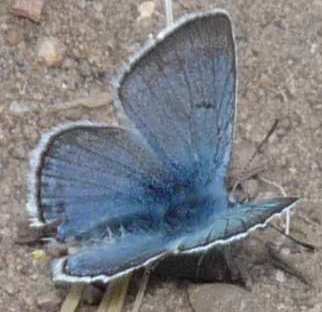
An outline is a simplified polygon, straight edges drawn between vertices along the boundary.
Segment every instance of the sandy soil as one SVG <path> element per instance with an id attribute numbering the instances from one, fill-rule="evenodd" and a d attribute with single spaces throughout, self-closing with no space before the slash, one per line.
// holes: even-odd
<path id="1" fill-rule="evenodd" d="M 67 110 L 58 109 L 62 103 L 108 91 L 111 77 L 123 62 L 152 34 L 159 33 L 165 22 L 161 0 L 156 0 L 156 9 L 151 17 L 140 19 L 138 7 L 142 1 L 126 0 L 88 0 L 48 1 L 39 24 L 9 14 L 10 0 L 1 0 L 0 6 L 0 243 L 0 311 L 58 311 L 66 291 L 53 285 L 47 263 L 33 260 L 31 252 L 41 247 L 17 244 L 27 217 L 25 210 L 29 153 L 35 146 L 41 134 L 53 127 L 68 121 L 87 120 L 111 123 L 114 118 L 109 105 L 92 108 L 77 107 Z M 190 11 L 224 8 L 231 14 L 235 29 L 238 48 L 239 90 L 238 128 L 235 149 L 234 168 L 240 168 L 246 164 L 250 154 L 267 133 L 277 117 L 280 123 L 261 155 L 251 166 L 270 163 L 269 170 L 261 175 L 282 185 L 288 194 L 306 198 L 298 207 L 292 221 L 291 233 L 298 238 L 320 246 L 322 235 L 321 221 L 322 159 L 322 57 L 322 1 L 289 0 L 281 1 L 242 0 L 228 1 L 186 0 L 174 1 L 176 18 Z M 268 229 L 252 235 L 244 244 L 246 259 L 251 257 L 255 264 L 249 272 L 253 283 L 250 291 L 226 284 L 194 284 L 187 282 L 153 280 L 149 285 L 141 311 L 275 311 L 322 311 L 321 250 L 311 253 L 290 243 L 274 231 Z M 279 242 L 288 258 L 311 283 L 310 288 L 297 278 L 278 269 L 265 260 L 264 242 Z M 57 38 L 66 48 L 63 64 L 54 69 L 39 63 L 38 44 L 47 37 Z M 267 187 L 255 180 L 255 191 L 263 196 L 279 194 L 276 189 Z M 84 304 L 80 311 L 93 311 L 93 307 Z M 135 293 L 133 290 L 129 297 L 128 310 Z"/>

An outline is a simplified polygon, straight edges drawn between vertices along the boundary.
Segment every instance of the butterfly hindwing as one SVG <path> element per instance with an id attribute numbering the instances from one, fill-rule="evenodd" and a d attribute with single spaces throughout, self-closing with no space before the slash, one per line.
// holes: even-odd
<path id="1" fill-rule="evenodd" d="M 124 272 L 128 272 L 153 262 L 163 257 L 168 254 L 168 243 L 163 236 L 159 234 L 142 232 L 143 233 L 125 233 L 122 237 L 109 241 L 102 241 L 89 245 L 85 245 L 76 253 L 68 257 L 59 270 L 65 275 L 77 278 L 85 278 L 99 276 L 104 276 L 105 282 Z"/>
<path id="2" fill-rule="evenodd" d="M 219 243 L 224 243 L 244 237 L 249 231 L 259 227 L 264 227 L 269 219 L 273 216 L 281 213 L 286 210 L 290 209 L 298 202 L 298 198 L 288 197 L 284 197 L 280 198 L 276 198 L 255 203 L 237 203 L 231 204 L 230 208 L 220 211 L 211 218 L 206 226 L 206 224 L 197 232 L 193 233 L 185 238 L 180 247 L 183 250 L 193 250 L 197 245 L 197 249 L 209 248 L 211 245 Z"/>

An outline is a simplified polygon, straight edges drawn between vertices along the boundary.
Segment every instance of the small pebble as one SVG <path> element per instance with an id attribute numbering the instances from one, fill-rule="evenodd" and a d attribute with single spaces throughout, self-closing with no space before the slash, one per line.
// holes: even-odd
<path id="1" fill-rule="evenodd" d="M 292 126 L 289 118 L 285 118 L 281 119 L 275 132 L 276 132 L 276 135 L 280 137 L 284 137 L 290 131 Z"/>
<path id="2" fill-rule="evenodd" d="M 285 273 L 279 270 L 276 272 L 276 273 L 275 277 L 278 282 L 280 283 L 284 283 L 286 279 L 285 274 Z"/>
<path id="3" fill-rule="evenodd" d="M 35 22 L 40 22 L 42 12 L 44 7 L 45 1 L 46 0 L 16 0 L 13 5 L 12 8 L 12 12 L 15 16 L 27 18 Z"/>
<path id="4" fill-rule="evenodd" d="M 32 257 L 33 261 L 40 262 L 49 260 L 48 259 L 48 257 L 44 250 L 39 249 L 32 251 Z"/>
<path id="5" fill-rule="evenodd" d="M 54 292 L 50 292 L 39 296 L 37 299 L 37 305 L 41 310 L 42 311 L 50 312 L 54 312 L 58 311 L 58 307 L 60 306 L 61 302 L 61 298 Z"/>
<path id="6" fill-rule="evenodd" d="M 13 46 L 17 46 L 23 39 L 23 35 L 21 31 L 17 31 L 17 30 L 12 29 L 8 31 L 7 34 L 6 38 L 9 45 L 13 47 Z"/>
<path id="7" fill-rule="evenodd" d="M 143 2 L 138 8 L 139 14 L 140 12 L 139 20 L 145 19 L 146 18 L 150 18 L 153 14 L 155 10 L 155 3 L 152 1 L 145 1 L 147 2 Z"/>
<path id="8" fill-rule="evenodd" d="M 57 39 L 52 37 L 47 37 L 49 38 L 44 38 L 39 42 L 38 55 L 39 61 L 49 67 L 54 67 L 62 65 L 62 64 L 64 60 L 65 48 L 63 44 Z"/>
<path id="9" fill-rule="evenodd" d="M 281 249 L 281 254 L 284 256 L 290 256 L 291 255 L 291 251 L 290 248 L 284 247 Z"/>
<path id="10" fill-rule="evenodd" d="M 32 105 L 30 105 L 30 103 L 23 101 L 13 101 L 9 106 L 9 110 L 13 113 L 18 114 L 22 114 L 28 112 L 32 110 Z"/>

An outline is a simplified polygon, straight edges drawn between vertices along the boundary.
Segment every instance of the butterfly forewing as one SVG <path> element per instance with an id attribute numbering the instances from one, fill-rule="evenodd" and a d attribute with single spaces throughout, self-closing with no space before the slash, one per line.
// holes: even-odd
<path id="1" fill-rule="evenodd" d="M 180 179 L 184 180 L 194 177 L 204 182 L 219 175 L 224 176 L 229 163 L 231 150 L 235 104 L 235 93 L 236 77 L 234 43 L 230 21 L 226 15 L 218 13 L 197 17 L 184 23 L 154 47 L 146 52 L 132 65 L 130 70 L 122 77 L 118 93 L 121 104 L 128 117 L 142 134 L 166 166 L 169 171 L 175 172 Z"/>

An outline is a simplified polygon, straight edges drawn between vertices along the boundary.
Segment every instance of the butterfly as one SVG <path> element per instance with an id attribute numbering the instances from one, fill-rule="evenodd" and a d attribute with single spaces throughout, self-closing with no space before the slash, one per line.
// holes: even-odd
<path id="1" fill-rule="evenodd" d="M 162 32 L 130 61 L 115 83 L 115 106 L 122 117 L 120 127 L 90 123 L 74 123 L 54 130 L 43 137 L 32 158 L 31 182 L 32 186 L 28 206 L 34 224 L 41 226 L 50 226 L 56 230 L 51 239 L 73 247 L 73 252 L 53 262 L 53 280 L 69 282 L 106 282 L 135 270 L 171 256 L 200 252 L 205 252 L 215 245 L 228 243 L 243 237 L 256 228 L 265 226 L 271 217 L 293 207 L 299 199 L 291 197 L 276 198 L 255 203 L 234 202 L 230 199 L 227 181 L 232 153 L 236 112 L 236 66 L 235 45 L 230 17 L 223 10 L 190 15 L 178 21 L 173 27 Z"/>

